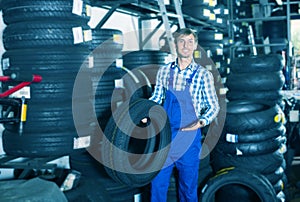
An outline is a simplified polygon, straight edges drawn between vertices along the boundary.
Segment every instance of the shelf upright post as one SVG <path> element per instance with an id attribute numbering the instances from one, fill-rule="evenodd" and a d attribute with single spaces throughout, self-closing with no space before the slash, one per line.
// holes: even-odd
<path id="1" fill-rule="evenodd" d="M 159 5 L 160 11 L 165 28 L 168 42 L 172 56 L 173 57 L 175 58 L 176 56 L 176 51 L 175 47 L 174 38 L 172 34 L 170 25 L 167 13 L 167 10 L 163 0 L 157 0 L 157 1 Z M 184 28 L 185 26 L 181 8 L 179 0 L 174 0 L 175 7 L 177 15 L 178 20 L 179 22 L 180 28 Z"/>
<path id="2" fill-rule="evenodd" d="M 180 4 L 179 0 L 173 0 L 175 6 L 176 12 L 178 16 L 179 26 L 181 28 L 185 28 L 185 24 L 182 11 L 181 6 L 181 2 Z"/>

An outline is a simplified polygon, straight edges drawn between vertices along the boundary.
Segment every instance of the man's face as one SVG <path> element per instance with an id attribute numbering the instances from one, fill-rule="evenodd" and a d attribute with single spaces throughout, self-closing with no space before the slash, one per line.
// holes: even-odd
<path id="1" fill-rule="evenodd" d="M 196 44 L 195 39 L 193 35 L 194 34 L 189 34 L 191 35 L 180 35 L 177 40 L 177 45 L 176 45 L 178 57 L 184 58 L 188 58 L 193 57 L 193 53 L 194 51 L 197 47 L 197 42 Z"/>

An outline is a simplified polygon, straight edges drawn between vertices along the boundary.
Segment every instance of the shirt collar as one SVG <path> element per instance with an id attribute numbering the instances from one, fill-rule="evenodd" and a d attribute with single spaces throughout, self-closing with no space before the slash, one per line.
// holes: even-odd
<path id="1" fill-rule="evenodd" d="M 196 63 L 194 59 L 193 59 L 191 63 L 187 68 L 188 69 L 192 71 L 193 71 L 197 68 L 198 64 Z M 171 67 L 173 69 L 175 69 L 177 67 L 179 69 L 178 63 L 178 59 L 176 59 L 173 66 L 172 64 Z"/>

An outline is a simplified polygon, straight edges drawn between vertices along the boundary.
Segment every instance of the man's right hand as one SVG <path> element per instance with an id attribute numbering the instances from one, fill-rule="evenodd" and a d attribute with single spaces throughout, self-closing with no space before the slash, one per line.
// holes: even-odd
<path id="1" fill-rule="evenodd" d="M 144 118 L 140 121 L 144 124 L 146 124 L 148 121 L 148 119 L 146 118 Z"/>

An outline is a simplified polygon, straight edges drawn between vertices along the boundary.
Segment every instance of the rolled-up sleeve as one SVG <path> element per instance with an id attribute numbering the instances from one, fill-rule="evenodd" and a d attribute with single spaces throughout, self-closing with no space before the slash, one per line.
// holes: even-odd
<path id="1" fill-rule="evenodd" d="M 156 82 L 153 93 L 152 92 L 152 96 L 148 99 L 151 100 L 159 104 L 161 104 L 163 99 L 164 99 L 164 89 L 163 84 L 164 80 L 163 76 L 164 78 L 164 73 L 162 72 L 165 72 L 164 68 L 166 67 L 163 67 L 159 69 L 156 76 Z"/>
<path id="2" fill-rule="evenodd" d="M 206 121 L 206 125 L 210 123 L 215 119 L 219 112 L 220 108 L 216 91 L 214 83 L 214 79 L 212 73 L 208 71 L 206 71 L 203 75 L 201 83 L 202 82 L 203 82 L 201 86 L 202 86 L 201 93 L 201 103 L 202 107 L 200 108 L 204 108 L 204 112 L 199 112 L 201 113 L 199 119 L 203 119 Z"/>

